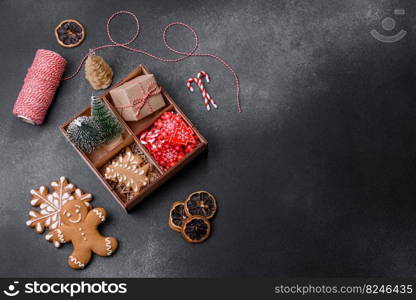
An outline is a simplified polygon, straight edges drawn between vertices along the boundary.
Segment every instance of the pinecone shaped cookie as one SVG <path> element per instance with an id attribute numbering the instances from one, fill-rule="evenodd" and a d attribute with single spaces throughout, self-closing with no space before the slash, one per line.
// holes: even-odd
<path id="1" fill-rule="evenodd" d="M 103 58 L 94 54 L 90 54 L 85 63 L 85 76 L 88 81 L 92 87 L 96 90 L 105 89 L 110 86 L 112 82 L 113 72 L 109 65 L 105 62 Z"/>

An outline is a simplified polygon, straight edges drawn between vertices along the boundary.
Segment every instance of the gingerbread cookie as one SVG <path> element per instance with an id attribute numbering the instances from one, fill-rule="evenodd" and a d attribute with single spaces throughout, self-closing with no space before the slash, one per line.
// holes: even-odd
<path id="1" fill-rule="evenodd" d="M 37 233 L 41 233 L 47 228 L 50 230 L 45 238 L 57 247 L 64 243 L 72 242 L 74 250 L 68 258 L 68 263 L 71 268 L 78 269 L 84 268 L 89 262 L 93 253 L 102 256 L 108 256 L 115 252 L 118 246 L 117 240 L 113 237 L 105 237 L 100 234 L 97 228 L 99 224 L 105 221 L 107 213 L 103 208 L 92 208 L 89 202 L 92 198 L 91 194 L 84 194 L 81 190 L 76 188 L 73 184 L 69 184 L 65 177 L 61 177 L 59 182 L 51 182 L 54 192 L 50 195 L 47 188 L 43 186 L 36 190 L 31 191 L 32 196 L 31 205 L 34 207 L 39 207 L 40 211 L 31 210 L 29 213 L 30 218 L 27 222 L 28 226 L 36 229 Z"/>

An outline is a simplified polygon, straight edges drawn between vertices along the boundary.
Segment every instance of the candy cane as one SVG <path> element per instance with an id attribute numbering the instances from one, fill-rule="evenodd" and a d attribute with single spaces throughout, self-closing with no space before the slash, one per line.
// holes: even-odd
<path id="1" fill-rule="evenodd" d="M 197 84 L 201 91 L 205 106 L 208 112 L 210 109 L 210 104 L 209 106 L 210 102 L 214 108 L 218 107 L 214 100 L 212 98 L 206 91 L 201 78 L 204 77 L 208 83 L 210 82 L 209 77 L 207 73 L 203 71 L 202 71 L 197 74 L 197 78 L 189 78 L 187 81 L 187 85 L 188 89 L 192 92 L 194 91 L 192 84 L 194 82 Z"/>
<path id="2" fill-rule="evenodd" d="M 205 78 L 207 83 L 211 82 L 210 81 L 209 77 L 207 73 L 203 71 L 200 71 L 197 75 L 198 80 L 200 85 L 202 85 L 202 79 L 200 78 L 204 77 Z M 218 107 L 216 103 L 212 97 L 206 91 L 206 95 L 211 104 L 216 108 Z"/>
<path id="3" fill-rule="evenodd" d="M 207 83 L 211 82 L 210 81 L 209 77 L 207 73 L 203 71 L 201 71 L 197 74 L 197 78 L 200 78 L 205 77 Z"/>

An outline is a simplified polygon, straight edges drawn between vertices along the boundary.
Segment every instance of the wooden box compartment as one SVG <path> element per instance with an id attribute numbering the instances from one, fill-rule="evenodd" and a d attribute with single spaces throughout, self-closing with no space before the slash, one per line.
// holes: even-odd
<path id="1" fill-rule="evenodd" d="M 90 105 L 59 127 L 62 133 L 96 175 L 111 193 L 120 205 L 127 211 L 131 209 L 147 196 L 163 184 L 192 160 L 207 148 L 207 141 L 193 125 L 163 88 L 161 93 L 167 105 L 144 118 L 138 121 L 124 121 L 115 107 L 109 91 L 102 95 L 101 98 L 117 117 L 124 128 L 120 137 L 108 145 L 101 145 L 93 152 L 89 154 L 83 152 L 69 140 L 66 131 L 69 124 L 79 116 L 90 115 L 91 108 Z M 173 111 L 179 114 L 184 120 L 194 131 L 198 137 L 200 142 L 194 150 L 188 154 L 172 168 L 165 170 L 156 163 L 146 148 L 140 142 L 138 136 L 147 129 L 166 111 Z M 141 190 L 138 195 L 130 199 L 124 199 L 111 183 L 106 180 L 102 174 L 103 167 L 120 153 L 128 146 L 132 146 L 142 153 L 156 175 L 147 187 Z M 112 87 L 113 88 L 117 87 L 130 80 L 138 76 L 149 73 L 145 67 L 141 65 Z"/>

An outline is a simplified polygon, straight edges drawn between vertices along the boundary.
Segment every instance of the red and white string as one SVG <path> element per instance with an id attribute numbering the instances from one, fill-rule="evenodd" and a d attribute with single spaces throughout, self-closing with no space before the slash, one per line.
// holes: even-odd
<path id="1" fill-rule="evenodd" d="M 118 11 L 110 16 L 106 25 L 107 36 L 112 43 L 99 46 L 90 50 L 93 52 L 103 49 L 113 47 L 119 47 L 129 51 L 143 54 L 159 61 L 173 63 L 182 61 L 190 57 L 211 57 L 223 64 L 233 75 L 235 83 L 235 87 L 237 107 L 238 112 L 241 112 L 240 95 L 240 82 L 236 72 L 234 70 L 224 59 L 214 54 L 197 52 L 199 47 L 199 38 L 195 30 L 191 26 L 181 22 L 174 22 L 167 25 L 163 31 L 163 42 L 166 48 L 172 52 L 181 56 L 173 59 L 160 57 L 144 50 L 131 47 L 130 44 L 138 38 L 140 33 L 140 24 L 136 15 L 129 11 Z M 132 17 L 136 24 L 136 32 L 130 40 L 124 43 L 118 42 L 111 37 L 110 26 L 113 19 L 120 15 L 127 15 Z M 194 39 L 194 45 L 191 51 L 187 52 L 178 50 L 169 45 L 167 38 L 168 30 L 175 26 L 181 26 L 191 31 Z M 73 74 L 62 79 L 63 80 L 69 80 L 75 77 L 80 71 L 89 54 L 88 52 L 82 59 L 79 65 Z"/>

